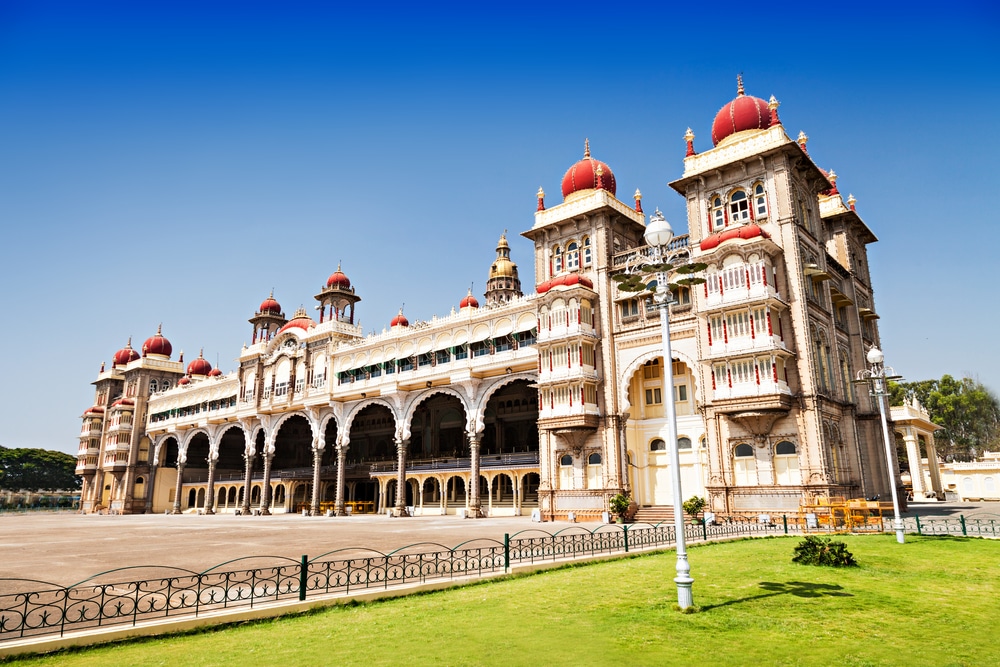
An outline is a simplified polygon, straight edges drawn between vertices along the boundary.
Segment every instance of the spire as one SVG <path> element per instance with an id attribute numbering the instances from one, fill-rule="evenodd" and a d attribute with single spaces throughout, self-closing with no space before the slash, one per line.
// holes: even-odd
<path id="1" fill-rule="evenodd" d="M 696 154 L 693 143 L 695 136 L 691 128 L 688 127 L 684 136 L 687 147 L 686 153 L 685 157 L 689 157 Z"/>
<path id="2" fill-rule="evenodd" d="M 589 138 L 585 138 L 585 149 L 584 158 L 587 159 L 591 158 L 590 148 L 589 143 Z"/>
<path id="3" fill-rule="evenodd" d="M 856 211 L 856 199 L 853 194 L 849 194 L 847 201 L 849 207 L 851 211 Z"/>
<path id="4" fill-rule="evenodd" d="M 637 188 L 634 195 L 635 203 L 635 210 L 639 213 L 643 212 L 641 203 L 642 195 L 639 189 Z"/>
<path id="5" fill-rule="evenodd" d="M 796 140 L 803 152 L 808 153 L 806 145 L 809 138 L 803 131 L 800 132 Z"/>
<path id="6" fill-rule="evenodd" d="M 771 95 L 768 103 L 768 107 L 770 111 L 770 126 L 774 126 L 780 124 L 780 119 L 779 121 L 777 110 L 780 104 L 773 94 Z"/>
<path id="7" fill-rule="evenodd" d="M 536 211 L 541 211 L 545 210 L 544 200 L 545 194 L 542 187 L 539 187 L 537 194 L 537 200 L 538 202 Z"/>
<path id="8" fill-rule="evenodd" d="M 741 96 L 745 95 L 744 85 L 742 75 L 741 73 L 737 75 L 737 81 L 738 85 L 737 90 L 737 96 Z"/>
<path id="9" fill-rule="evenodd" d="M 833 187 L 830 189 L 829 194 L 833 195 L 835 194 L 839 194 L 836 184 L 838 177 L 834 170 L 832 168 L 828 174 L 828 179 L 831 183 Z"/>

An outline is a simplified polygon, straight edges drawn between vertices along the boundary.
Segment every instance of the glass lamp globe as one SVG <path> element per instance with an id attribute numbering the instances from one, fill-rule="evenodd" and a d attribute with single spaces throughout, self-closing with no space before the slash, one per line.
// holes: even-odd
<path id="1" fill-rule="evenodd" d="M 871 364 L 880 364 L 884 360 L 884 356 L 882 352 L 876 347 L 872 347 L 867 354 L 867 361 Z"/>
<path id="2" fill-rule="evenodd" d="M 655 247 L 664 247 L 668 245 L 674 236 L 672 229 L 670 225 L 658 209 L 651 217 L 644 234 L 644 239 L 647 245 Z"/>

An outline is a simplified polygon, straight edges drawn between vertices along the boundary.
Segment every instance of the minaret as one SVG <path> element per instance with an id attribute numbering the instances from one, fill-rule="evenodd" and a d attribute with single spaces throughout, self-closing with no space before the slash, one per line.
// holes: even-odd
<path id="1" fill-rule="evenodd" d="M 287 322 L 280 305 L 274 298 L 273 289 L 269 296 L 260 305 L 259 309 L 249 321 L 252 325 L 252 343 L 267 341 Z"/>
<path id="2" fill-rule="evenodd" d="M 517 266 L 510 258 L 510 249 L 506 237 L 506 229 L 498 241 L 496 249 L 497 257 L 491 266 L 485 294 L 486 305 L 491 306 L 505 303 L 522 296 L 521 285 L 518 276 Z"/>

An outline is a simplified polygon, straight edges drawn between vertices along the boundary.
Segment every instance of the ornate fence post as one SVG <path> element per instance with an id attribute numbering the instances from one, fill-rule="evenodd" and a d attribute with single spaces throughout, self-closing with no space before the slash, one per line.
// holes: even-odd
<path id="1" fill-rule="evenodd" d="M 504 565 L 505 573 L 510 573 L 510 540 L 509 533 L 504 533 Z"/>
<path id="2" fill-rule="evenodd" d="M 622 529 L 623 527 L 624 545 L 624 549 L 627 554 L 629 552 L 628 533 L 628 525 L 623 524 Z"/>
<path id="3" fill-rule="evenodd" d="M 919 515 L 915 516 L 917 534 L 922 536 L 922 532 Z"/>
<path id="4" fill-rule="evenodd" d="M 783 522 L 784 534 L 788 536 L 788 528 L 787 515 L 783 515 L 782 518 L 783 518 Z"/>
<path id="5" fill-rule="evenodd" d="M 962 531 L 962 535 L 965 536 L 967 535 L 967 531 L 966 522 L 964 515 L 960 515 L 960 519 Z"/>
<path id="6" fill-rule="evenodd" d="M 299 578 L 299 601 L 304 601 L 306 598 L 306 592 L 308 573 L 308 555 L 302 555 L 301 560 Z"/>

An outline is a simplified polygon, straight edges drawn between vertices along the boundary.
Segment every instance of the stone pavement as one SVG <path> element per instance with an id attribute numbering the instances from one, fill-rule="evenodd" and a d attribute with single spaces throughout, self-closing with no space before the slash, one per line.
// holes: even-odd
<path id="1" fill-rule="evenodd" d="M 450 548 L 468 540 L 485 539 L 502 543 L 504 534 L 528 530 L 541 530 L 551 533 L 574 525 L 563 522 L 533 523 L 529 517 L 507 517 L 472 520 L 452 516 L 392 518 L 381 515 L 357 515 L 349 517 L 305 517 L 294 514 L 279 514 L 267 517 L 223 515 L 203 516 L 191 514 L 110 516 L 63 513 L 0 514 L 0 578 L 26 578 L 68 586 L 110 569 L 132 566 L 167 566 L 201 571 L 230 560 L 248 556 L 280 556 L 297 560 L 304 554 L 313 558 L 331 550 L 358 547 L 386 552 L 418 542 L 431 542 Z M 154 572 L 138 570 L 114 577 L 117 581 L 156 576 Z M 592 530 L 600 524 L 574 524 L 577 528 Z M 8 588 L 0 581 L 0 592 Z"/>

